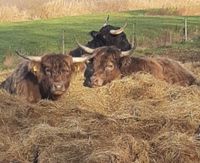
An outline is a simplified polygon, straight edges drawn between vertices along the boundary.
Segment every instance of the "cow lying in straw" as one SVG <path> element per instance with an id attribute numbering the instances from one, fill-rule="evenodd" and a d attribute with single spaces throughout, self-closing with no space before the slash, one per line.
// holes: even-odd
<path id="1" fill-rule="evenodd" d="M 108 47 L 103 47 L 95 49 L 90 49 L 94 57 L 90 61 L 87 67 L 84 75 L 85 79 L 84 85 L 90 87 L 95 87 L 102 86 L 108 83 L 117 78 L 119 78 L 138 72 L 144 72 L 152 74 L 154 77 L 172 84 L 177 84 L 183 86 L 188 86 L 194 84 L 198 84 L 196 77 L 190 71 L 185 68 L 178 62 L 174 60 L 168 58 L 158 57 L 153 58 L 147 57 L 130 57 L 129 55 L 132 51 L 124 52 L 113 46 L 106 46 Z M 89 47 L 80 46 L 86 50 Z"/>
<path id="2" fill-rule="evenodd" d="M 56 100 L 65 93 L 68 88 L 70 84 L 71 77 L 73 72 L 73 63 L 85 61 L 85 57 L 77 58 L 79 57 L 74 58 L 68 55 L 58 54 L 48 54 L 41 57 L 25 57 L 18 53 L 22 57 L 26 59 L 26 61 L 22 62 L 10 76 L 6 80 L 1 83 L 0 87 L 12 94 L 16 94 L 25 97 L 28 101 L 32 102 L 36 102 L 41 99 L 47 99 Z"/>

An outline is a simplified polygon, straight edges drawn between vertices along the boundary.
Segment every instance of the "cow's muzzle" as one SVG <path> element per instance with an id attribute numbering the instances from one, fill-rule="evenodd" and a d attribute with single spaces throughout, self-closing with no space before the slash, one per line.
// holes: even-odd
<path id="1" fill-rule="evenodd" d="M 51 92 L 53 93 L 51 94 L 58 95 L 62 95 L 66 90 L 65 86 L 63 82 L 54 82 L 52 86 Z"/>
<path id="2" fill-rule="evenodd" d="M 93 87 L 98 87 L 102 86 L 104 82 L 102 78 L 101 80 L 101 78 L 97 76 L 93 76 L 89 79 L 91 79 L 91 85 L 90 83 L 91 86 L 89 87 L 95 88 Z"/>
<path id="3" fill-rule="evenodd" d="M 95 76 L 93 76 L 89 78 L 86 78 L 83 84 L 86 88 L 87 87 L 93 88 L 102 86 L 103 84 L 104 83 L 102 79 Z"/>

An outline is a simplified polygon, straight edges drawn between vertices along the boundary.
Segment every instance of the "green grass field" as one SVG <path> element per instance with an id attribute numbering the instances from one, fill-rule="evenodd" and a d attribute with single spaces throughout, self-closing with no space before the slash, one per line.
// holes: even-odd
<path id="1" fill-rule="evenodd" d="M 92 30 L 99 30 L 104 22 L 105 17 L 106 18 L 107 14 L 92 14 L 94 15 L 74 16 L 70 16 L 61 18 L 46 20 L 40 20 L 23 22 L 11 23 L 0 23 L 0 63 L 2 63 L 4 57 L 8 54 L 14 54 L 15 49 L 21 50 L 27 54 L 34 55 L 38 55 L 44 52 L 62 52 L 62 31 L 65 30 L 65 46 L 67 51 L 76 47 L 75 38 L 80 42 L 84 44 L 91 39 L 88 33 Z M 133 27 L 133 23 L 136 23 L 136 33 L 139 47 L 145 47 L 152 48 L 156 42 L 154 41 L 160 42 L 158 38 L 166 31 L 171 31 L 174 37 L 182 37 L 183 33 L 184 23 L 184 17 L 170 16 L 145 16 L 145 11 L 132 11 L 132 12 L 110 13 L 110 24 L 117 26 L 122 26 L 125 22 L 129 22 L 125 32 L 127 33 L 128 38 L 130 38 L 132 32 Z M 200 17 L 188 17 L 188 22 L 189 34 L 199 34 L 200 28 Z"/>

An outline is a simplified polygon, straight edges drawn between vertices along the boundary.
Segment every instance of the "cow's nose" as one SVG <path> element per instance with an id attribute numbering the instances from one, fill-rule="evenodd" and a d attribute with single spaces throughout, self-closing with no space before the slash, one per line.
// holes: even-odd
<path id="1" fill-rule="evenodd" d="M 53 90 L 58 91 L 65 91 L 65 89 L 64 84 L 59 82 L 60 83 L 54 83 L 53 86 Z"/>
<path id="2" fill-rule="evenodd" d="M 58 89 L 60 89 L 64 86 L 60 84 L 58 84 L 54 86 Z"/>
<path id="3" fill-rule="evenodd" d="M 102 79 L 95 76 L 93 77 L 91 77 L 91 86 L 93 87 L 98 86 L 102 86 L 103 84 L 103 80 Z"/>

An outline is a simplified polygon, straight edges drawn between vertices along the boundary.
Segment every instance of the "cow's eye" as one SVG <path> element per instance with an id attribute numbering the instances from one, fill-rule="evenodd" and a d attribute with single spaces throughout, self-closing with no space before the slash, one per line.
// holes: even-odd
<path id="1" fill-rule="evenodd" d="M 106 70 L 108 70 L 110 71 L 114 69 L 114 64 L 110 63 L 108 65 L 107 63 Z"/>
<path id="2" fill-rule="evenodd" d="M 68 74 L 69 73 L 69 69 L 62 69 L 62 72 Z"/>
<path id="3" fill-rule="evenodd" d="M 49 68 L 45 68 L 45 71 L 47 75 L 51 75 L 51 70 Z"/>

